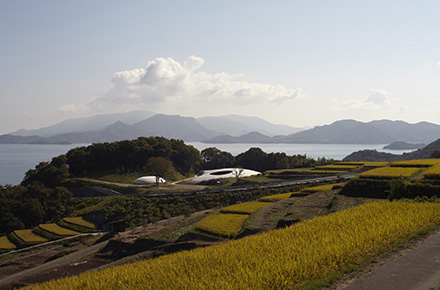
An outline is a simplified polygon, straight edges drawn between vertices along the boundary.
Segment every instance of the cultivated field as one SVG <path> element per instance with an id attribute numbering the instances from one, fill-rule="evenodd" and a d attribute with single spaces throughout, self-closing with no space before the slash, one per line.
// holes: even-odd
<path id="1" fill-rule="evenodd" d="M 170 289 L 292 289 L 323 277 L 335 271 L 339 271 L 350 264 L 357 263 L 365 257 L 386 249 L 426 228 L 436 226 L 440 221 L 440 204 L 393 202 L 385 201 L 370 203 L 340 212 L 298 223 L 290 227 L 204 248 L 177 253 L 101 271 L 64 279 L 30 287 L 32 289 Z M 309 287 L 315 289 L 322 288 L 319 284 Z"/>
<path id="2" fill-rule="evenodd" d="M 0 250 L 11 250 L 16 249 L 15 243 L 14 245 L 6 236 L 1 236 L 0 239 Z"/>
<path id="3" fill-rule="evenodd" d="M 47 239 L 32 232 L 34 231 L 30 229 L 26 229 L 24 230 L 16 230 L 11 234 L 14 235 L 25 244 L 36 244 L 49 241 Z"/>
<path id="4" fill-rule="evenodd" d="M 272 195 L 261 197 L 260 196 L 259 201 L 266 202 L 275 202 L 289 198 L 293 195 L 293 196 L 296 194 L 300 194 L 300 192 L 287 192 L 289 193 L 285 193 Z"/>
<path id="5" fill-rule="evenodd" d="M 222 213 L 229 213 L 242 214 L 249 215 L 261 208 L 266 206 L 270 204 L 270 202 L 250 201 L 251 202 L 246 202 L 222 208 L 220 211 Z"/>
<path id="6" fill-rule="evenodd" d="M 376 168 L 362 173 L 361 172 L 360 177 L 369 178 L 376 178 L 380 179 L 383 178 L 387 179 L 388 178 L 409 177 L 418 172 L 418 171 L 422 169 L 418 167 L 379 167 L 381 168 Z"/>
<path id="7" fill-rule="evenodd" d="M 345 185 L 345 183 L 336 183 L 332 184 L 327 184 L 318 186 L 310 187 L 305 188 L 301 189 L 301 192 L 305 192 L 312 193 L 321 191 L 332 190 L 332 189 L 334 186 L 341 187 Z"/>
<path id="8" fill-rule="evenodd" d="M 196 224 L 196 229 L 211 234 L 227 238 L 232 238 L 236 237 L 238 233 L 249 216 L 244 214 L 230 214 L 232 213 L 225 214 L 221 214 L 221 213 L 208 216 Z"/>

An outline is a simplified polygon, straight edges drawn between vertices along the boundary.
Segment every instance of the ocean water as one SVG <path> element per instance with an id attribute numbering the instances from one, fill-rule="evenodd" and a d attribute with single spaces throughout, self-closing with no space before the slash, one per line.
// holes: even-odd
<path id="1" fill-rule="evenodd" d="M 49 161 L 54 157 L 64 154 L 72 148 L 90 145 L 86 144 L 58 145 L 58 144 L 43 145 L 37 144 L 0 144 L 0 185 L 16 185 L 20 183 L 29 169 L 34 169 L 36 165 L 43 161 Z M 209 147 L 215 147 L 223 151 L 229 152 L 235 156 L 246 151 L 252 147 L 260 147 L 265 153 L 278 152 L 283 152 L 289 155 L 305 154 L 309 157 L 314 158 L 324 157 L 340 160 L 351 153 L 360 150 L 369 149 L 396 154 L 401 154 L 404 152 L 409 152 L 412 150 L 400 150 L 396 151 L 390 150 L 382 150 L 385 144 L 375 145 L 343 144 L 208 144 L 197 142 L 187 142 L 187 144 L 192 145 L 200 151 Z"/>
<path id="2" fill-rule="evenodd" d="M 39 144 L 0 144 L 0 185 L 16 185 L 20 183 L 29 169 L 34 169 L 40 162 L 47 161 L 51 161 L 52 158 L 66 153 L 73 148 L 82 146 L 86 146 L 89 144 L 72 144 L 67 145 L 51 144 L 45 145 Z"/>

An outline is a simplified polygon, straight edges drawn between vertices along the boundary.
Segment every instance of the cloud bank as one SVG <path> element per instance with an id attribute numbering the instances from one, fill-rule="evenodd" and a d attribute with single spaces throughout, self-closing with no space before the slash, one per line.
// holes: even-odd
<path id="1" fill-rule="evenodd" d="M 111 89 L 91 101 L 88 105 L 91 109 L 100 111 L 110 107 L 145 105 L 155 108 L 165 104 L 171 104 L 182 108 L 196 104 L 246 105 L 250 103 L 267 104 L 283 104 L 290 101 L 301 98 L 301 88 L 291 89 L 278 85 L 255 83 L 239 80 L 240 76 L 223 73 L 211 74 L 199 70 L 205 62 L 201 57 L 191 56 L 182 64 L 171 58 L 157 58 L 149 62 L 146 67 L 127 71 L 116 72 L 111 81 L 113 85 Z M 65 105 L 61 110 L 75 109 L 81 107 L 76 105 Z"/>

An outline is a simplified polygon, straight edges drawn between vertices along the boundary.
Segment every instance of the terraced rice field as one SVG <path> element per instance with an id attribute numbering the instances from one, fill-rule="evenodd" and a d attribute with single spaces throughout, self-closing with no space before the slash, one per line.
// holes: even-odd
<path id="1" fill-rule="evenodd" d="M 352 165 L 338 164 L 335 164 L 331 165 L 327 165 L 314 167 L 318 170 L 323 171 L 321 170 L 334 171 L 332 170 L 341 171 L 352 171 L 360 167 L 358 166 L 360 165 Z"/>
<path id="2" fill-rule="evenodd" d="M 417 160 L 398 161 L 394 161 L 390 163 L 390 166 L 395 167 L 427 167 L 440 163 L 440 159 L 415 159 Z"/>
<path id="3" fill-rule="evenodd" d="M 52 224 L 40 224 L 38 227 L 43 230 L 57 236 L 69 236 L 76 235 L 80 234 L 80 233 L 61 227 L 58 225 L 54 223 L 50 223 Z"/>
<path id="4" fill-rule="evenodd" d="M 182 252 L 90 273 L 33 286 L 28 289 L 199 289 L 293 289 L 303 285 L 311 280 L 321 278 L 334 271 L 341 270 L 349 264 L 357 263 L 367 256 L 374 255 L 417 233 L 424 229 L 438 225 L 440 221 L 440 204 L 428 203 L 383 202 L 371 203 L 314 219 L 298 223 L 290 227 L 204 248 Z"/>
<path id="5" fill-rule="evenodd" d="M 32 232 L 34 231 L 30 229 L 25 229 L 23 230 L 16 230 L 12 233 L 14 234 L 21 240 L 26 244 L 35 244 L 45 242 L 49 241 L 47 239 Z"/>
<path id="6" fill-rule="evenodd" d="M 220 214 L 222 213 L 208 216 L 196 224 L 196 229 L 198 230 L 219 236 L 227 238 L 232 238 L 236 237 L 238 233 L 249 216 L 242 214 Z"/>
<path id="7" fill-rule="evenodd" d="M 222 208 L 220 211 L 222 212 L 220 213 L 229 213 L 242 214 L 249 215 L 261 208 L 266 206 L 270 204 L 270 202 L 250 201 L 251 202 L 246 202 Z"/>
<path id="8" fill-rule="evenodd" d="M 305 188 L 301 189 L 301 192 L 315 193 L 315 192 L 331 190 L 335 186 L 339 186 L 341 187 L 345 185 L 345 183 L 336 183 L 332 184 L 328 184 L 317 186 Z"/>
<path id="9" fill-rule="evenodd" d="M 9 240 L 7 236 L 1 236 L 0 239 L 0 250 L 11 250 L 16 249 L 15 243 L 14 245 L 10 240 Z"/>
<path id="10" fill-rule="evenodd" d="M 361 172 L 360 177 L 367 178 L 375 178 L 380 179 L 384 178 L 385 179 L 394 178 L 405 177 L 409 177 L 421 170 L 420 167 L 379 167 L 381 168 L 376 168 L 362 173 Z"/>
<path id="11" fill-rule="evenodd" d="M 81 217 L 67 217 L 62 220 L 68 223 L 76 225 L 87 228 L 95 231 L 96 227 L 93 223 L 91 223 L 85 220 Z"/>
<path id="12" fill-rule="evenodd" d="M 261 197 L 260 196 L 259 201 L 266 202 L 275 202 L 289 198 L 293 195 L 300 193 L 301 192 L 287 192 L 289 193 L 285 193 L 273 195 Z"/>
<path id="13" fill-rule="evenodd" d="M 432 166 L 424 172 L 424 178 L 431 179 L 440 179 L 440 163 L 438 163 Z"/>

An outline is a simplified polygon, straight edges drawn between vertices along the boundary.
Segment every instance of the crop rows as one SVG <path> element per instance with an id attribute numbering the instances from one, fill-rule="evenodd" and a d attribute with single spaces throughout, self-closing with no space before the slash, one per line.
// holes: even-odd
<path id="1" fill-rule="evenodd" d="M 315 193 L 315 192 L 331 190 L 336 186 L 339 187 L 339 186 L 341 187 L 345 185 L 345 183 L 336 183 L 334 184 L 328 184 L 317 186 L 305 188 L 301 189 L 302 192 Z"/>
<path id="2" fill-rule="evenodd" d="M 152 289 L 289 289 L 303 285 L 311 279 L 322 278 L 332 271 L 340 270 L 349 264 L 358 263 L 364 257 L 376 254 L 394 245 L 402 239 L 408 238 L 423 229 L 437 225 L 440 221 L 440 204 L 393 202 L 384 201 L 367 204 L 340 212 L 298 223 L 288 228 L 273 231 L 209 247 L 186 251 L 108 269 L 33 286 L 30 289 Z"/>
<path id="3" fill-rule="evenodd" d="M 396 161 L 391 162 L 390 165 L 391 166 L 402 167 L 427 167 L 440 163 L 440 159 L 416 159 L 416 160 Z"/>
<path id="4" fill-rule="evenodd" d="M 196 224 L 196 229 L 198 230 L 219 236 L 227 238 L 234 238 L 238 233 L 242 227 L 244 223 L 249 216 L 242 214 L 223 214 L 221 213 L 208 216 Z"/>
<path id="5" fill-rule="evenodd" d="M 335 164 L 331 165 L 327 165 L 314 167 L 318 170 L 323 170 L 334 171 L 332 170 L 341 171 L 351 171 L 356 169 L 360 166 L 358 165 L 352 165 L 338 164 Z"/>
<path id="6" fill-rule="evenodd" d="M 9 240 L 7 236 L 1 236 L 0 239 L 0 250 L 11 250 L 16 249 L 15 243 L 14 245 L 10 240 Z"/>
<path id="7" fill-rule="evenodd" d="M 57 236 L 67 236 L 78 235 L 79 233 L 75 231 L 74 231 L 61 227 L 58 225 L 54 223 L 50 223 L 52 224 L 41 224 L 37 227 L 44 231 L 48 232 Z"/>
<path id="8" fill-rule="evenodd" d="M 260 196 L 259 201 L 266 202 L 275 202 L 289 198 L 294 195 L 300 193 L 298 192 L 287 192 L 289 193 L 285 193 L 272 195 L 261 197 Z"/>
<path id="9" fill-rule="evenodd" d="M 266 202 L 254 201 L 249 201 L 251 202 L 246 202 L 222 208 L 220 211 L 222 212 L 220 213 L 227 213 L 242 214 L 249 215 L 261 208 L 266 206 L 270 204 L 271 203 Z"/>
<path id="10" fill-rule="evenodd" d="M 34 233 L 32 229 L 25 229 L 23 230 L 16 230 L 11 233 L 10 236 L 11 241 L 18 247 L 29 245 L 37 244 L 49 241 L 47 239 L 41 236 Z"/>
<path id="11" fill-rule="evenodd" d="M 385 178 L 385 179 L 389 178 L 408 177 L 412 176 L 414 174 L 420 170 L 420 168 L 416 167 L 379 167 L 381 168 L 376 168 L 362 173 L 361 172 L 360 177 L 369 178 L 376 178 L 380 179 Z"/>
<path id="12" fill-rule="evenodd" d="M 424 172 L 424 178 L 431 179 L 440 179 L 440 163 L 437 163 Z"/>
<path id="13" fill-rule="evenodd" d="M 95 225 L 94 224 L 89 222 L 85 220 L 81 217 L 67 217 L 62 220 L 68 223 L 80 226 L 91 229 L 92 230 L 96 229 Z"/>

